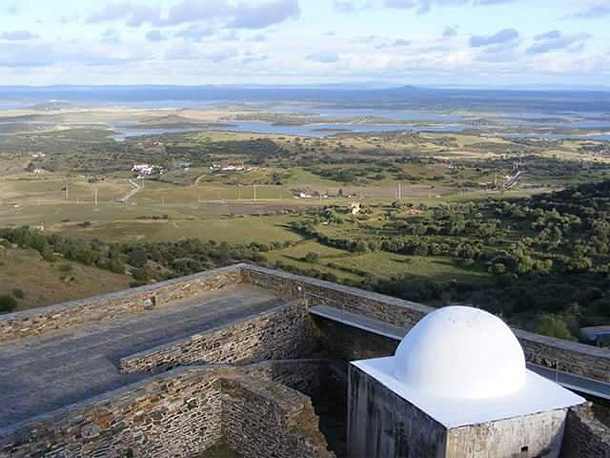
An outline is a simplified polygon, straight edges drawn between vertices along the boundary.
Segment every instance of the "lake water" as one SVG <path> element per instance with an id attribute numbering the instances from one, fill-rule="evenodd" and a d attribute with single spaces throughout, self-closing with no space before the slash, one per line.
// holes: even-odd
<path id="1" fill-rule="evenodd" d="M 114 123 L 113 129 L 116 133 L 113 137 L 116 141 L 121 141 L 128 137 L 151 135 L 160 135 L 170 133 L 182 133 L 211 130 L 241 132 L 283 135 L 294 135 L 306 137 L 322 137 L 339 133 L 349 133 L 404 131 L 418 132 L 422 131 L 437 132 L 458 133 L 464 131 L 468 126 L 459 124 L 427 125 L 377 124 L 350 124 L 346 123 L 293 125 L 275 125 L 269 122 L 257 121 L 231 121 L 230 123 L 221 125 L 217 128 L 211 127 L 206 129 L 188 128 L 157 128 L 143 129 L 131 127 L 125 123 Z"/>

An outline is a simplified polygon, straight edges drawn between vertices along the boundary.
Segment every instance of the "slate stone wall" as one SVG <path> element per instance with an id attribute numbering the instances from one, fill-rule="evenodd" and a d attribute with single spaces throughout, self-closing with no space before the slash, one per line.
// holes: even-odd
<path id="1" fill-rule="evenodd" d="M 18 339 L 23 337 L 38 336 L 57 330 L 96 321 L 102 321 L 106 319 L 115 319 L 123 315 L 137 313 L 152 307 L 157 307 L 169 302 L 191 297 L 206 291 L 214 290 L 242 282 L 241 271 L 239 267 L 231 266 L 155 284 L 94 297 L 4 315 L 0 315 L 0 342 Z"/>
<path id="2" fill-rule="evenodd" d="M 590 405 L 586 405 L 581 407 L 570 409 L 567 417 L 562 454 L 562 458 L 610 458 L 610 429 L 596 419 Z"/>
<path id="3" fill-rule="evenodd" d="M 129 373 L 161 370 L 181 366 L 205 363 L 220 363 L 243 364 L 278 359 L 285 359 L 302 357 L 312 352 L 316 346 L 316 338 L 312 319 L 303 301 L 297 300 L 249 318 L 199 334 L 125 357 L 120 360 L 120 368 L 122 372 Z"/>
<path id="4" fill-rule="evenodd" d="M 239 367 L 219 366 L 179 368 L 92 399 L 0 430 L 0 457 L 20 458 L 31 457 L 163 457 L 173 456 L 180 457 L 199 456 L 203 451 L 220 442 L 227 442 L 239 451 L 247 451 L 249 457 L 332 457 L 324 438 L 318 429 L 318 419 L 308 397 L 274 380 L 274 374 L 280 374 L 279 379 L 296 381 L 301 376 L 312 380 L 327 363 L 318 360 L 269 362 L 251 366 Z M 253 379 L 252 375 L 261 375 L 261 379 Z M 275 452 L 267 454 L 267 447 Z"/>
<path id="5" fill-rule="evenodd" d="M 251 378 L 244 380 L 224 378 L 221 383 L 223 438 L 239 455 L 247 457 L 278 457 L 331 458 L 335 455 L 328 451 L 326 440 L 319 430 L 319 422 L 309 398 L 283 385 L 275 384 Z"/>
<path id="6" fill-rule="evenodd" d="M 275 291 L 281 295 L 304 298 L 310 306 L 317 305 L 326 305 L 405 328 L 410 329 L 427 313 L 433 310 L 431 307 L 375 293 L 320 280 L 260 267 L 241 264 L 244 281 Z M 528 361 L 543 366 L 549 367 L 595 379 L 610 382 L 610 350 L 544 336 L 520 330 L 513 329 L 523 347 Z M 365 352 L 364 348 L 359 348 L 359 352 Z"/>

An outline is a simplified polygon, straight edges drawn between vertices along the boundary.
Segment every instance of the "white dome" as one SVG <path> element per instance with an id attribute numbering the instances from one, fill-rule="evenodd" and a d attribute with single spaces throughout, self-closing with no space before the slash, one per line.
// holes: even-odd
<path id="1" fill-rule="evenodd" d="M 510 328 L 499 318 L 487 312 L 475 308 L 459 306 L 452 306 L 438 309 L 430 313 L 417 323 L 403 339 L 396 350 L 394 361 L 394 376 L 401 382 L 422 393 L 434 396 L 457 398 L 493 398 L 506 396 L 522 388 L 526 381 L 526 373 L 525 360 L 522 348 Z"/>

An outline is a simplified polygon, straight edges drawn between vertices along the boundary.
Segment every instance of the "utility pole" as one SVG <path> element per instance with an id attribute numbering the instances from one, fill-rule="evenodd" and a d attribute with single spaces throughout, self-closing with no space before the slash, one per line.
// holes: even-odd
<path id="1" fill-rule="evenodd" d="M 68 186 L 68 182 L 66 182 L 65 187 L 65 199 L 68 200 L 69 200 L 69 193 Z"/>
<path id="2" fill-rule="evenodd" d="M 256 188 L 256 184 L 254 184 L 253 187 L 253 200 L 256 201 L 257 199 Z"/>
<path id="3" fill-rule="evenodd" d="M 94 189 L 94 205 L 97 206 L 98 206 L 98 193 L 97 189 Z"/>

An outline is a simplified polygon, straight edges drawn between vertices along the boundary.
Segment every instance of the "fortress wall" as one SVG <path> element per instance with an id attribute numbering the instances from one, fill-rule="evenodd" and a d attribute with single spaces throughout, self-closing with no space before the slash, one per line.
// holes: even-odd
<path id="1" fill-rule="evenodd" d="M 320 280 L 255 266 L 241 265 L 244 281 L 294 297 L 304 297 L 310 305 L 326 305 L 409 329 L 427 313 L 434 309 L 427 306 L 375 293 Z M 544 336 L 520 330 L 513 329 L 524 349 L 528 361 L 543 366 L 551 367 L 597 380 L 610 381 L 610 350 Z M 357 352 L 365 355 L 370 354 L 363 348 L 357 348 Z M 374 353 L 376 347 L 364 343 Z M 354 341 L 354 345 L 359 346 L 359 342 Z"/>
<path id="2" fill-rule="evenodd" d="M 243 364 L 267 360 L 296 358 L 312 352 L 316 345 L 313 322 L 303 301 L 298 300 L 259 314 L 255 316 L 199 334 L 125 357 L 120 360 L 120 371 L 127 373 L 151 371 L 181 366 L 205 363 L 220 363 Z"/>
<path id="3" fill-rule="evenodd" d="M 148 308 L 160 306 L 166 303 L 195 296 L 203 292 L 218 289 L 241 282 L 241 270 L 235 266 L 231 266 L 159 283 L 85 299 L 68 302 L 0 316 L 0 342 L 31 336 L 39 336 L 51 331 L 62 329 L 91 322 L 115 318 L 122 315 L 140 312 Z"/>
<path id="4" fill-rule="evenodd" d="M 335 455 L 328 451 L 326 440 L 319 430 L 319 420 L 308 397 L 283 385 L 249 378 L 244 380 L 224 378 L 221 383 L 223 438 L 240 456 L 290 458 L 295 457 L 330 458 Z"/>
<path id="5" fill-rule="evenodd" d="M 578 458 L 585 457 L 610 458 L 610 429 L 595 418 L 592 410 L 590 404 L 578 408 L 574 408 L 569 411 L 566 423 L 562 456 L 564 458 Z"/>
<path id="6" fill-rule="evenodd" d="M 195 456 L 219 442 L 227 442 L 254 457 L 267 457 L 266 447 L 272 447 L 278 458 L 299 456 L 308 457 L 333 457 L 326 449 L 326 442 L 318 428 L 318 420 L 308 397 L 280 383 L 283 379 L 298 384 L 299 377 L 315 378 L 328 363 L 321 360 L 277 361 L 239 367 L 221 366 L 206 366 L 178 368 L 77 404 L 52 412 L 0 430 L 0 456 L 9 458 L 93 456 L 116 457 L 132 456 L 137 457 Z M 260 379 L 251 378 L 260 375 Z"/>
<path id="7" fill-rule="evenodd" d="M 21 425 L 0 430 L 0 456 L 11 458 L 93 456 L 118 457 L 132 456 L 143 457 L 190 456 L 209 447 L 221 439 L 221 403 L 219 374 L 209 374 L 195 370 L 178 370 L 103 395 L 58 411 L 35 418 Z"/>

